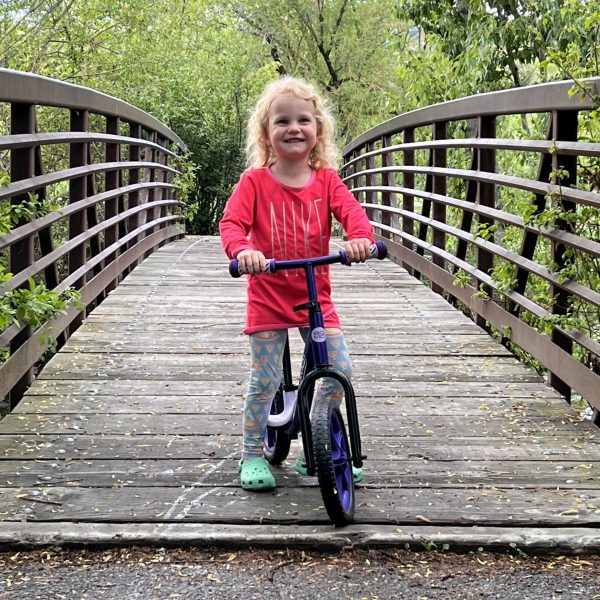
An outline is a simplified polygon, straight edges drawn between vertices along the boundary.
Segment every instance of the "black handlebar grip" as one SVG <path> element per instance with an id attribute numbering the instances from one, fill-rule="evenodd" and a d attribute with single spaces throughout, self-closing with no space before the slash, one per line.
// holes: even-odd
<path id="1" fill-rule="evenodd" d="M 387 247 L 383 241 L 380 240 L 370 246 L 370 258 L 376 258 L 382 260 L 387 257 Z M 350 266 L 350 262 L 346 250 L 340 250 L 339 253 L 340 258 L 340 262 L 345 265 Z"/>
<path id="2" fill-rule="evenodd" d="M 382 241 L 378 240 L 375 245 L 374 245 L 376 249 L 376 253 L 372 255 L 378 259 L 382 260 L 386 258 L 388 253 L 386 244 Z"/>
<path id="3" fill-rule="evenodd" d="M 231 276 L 235 278 L 239 278 L 246 273 L 242 272 L 240 268 L 239 262 L 236 258 L 230 261 L 229 268 L 229 272 Z M 274 259 L 268 259 L 265 266 L 264 273 L 271 273 L 275 272 L 275 265 L 276 263 Z"/>
<path id="4" fill-rule="evenodd" d="M 229 272 L 232 277 L 237 278 L 241 277 L 243 273 L 240 273 L 239 266 L 239 261 L 236 259 L 234 259 L 230 261 L 229 268 Z"/>

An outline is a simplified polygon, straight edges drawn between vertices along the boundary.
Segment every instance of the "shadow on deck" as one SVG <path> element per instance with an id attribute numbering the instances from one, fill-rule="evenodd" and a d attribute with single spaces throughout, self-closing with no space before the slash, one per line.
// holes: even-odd
<path id="1" fill-rule="evenodd" d="M 365 479 L 357 493 L 356 525 L 336 530 L 329 524 L 315 480 L 299 477 L 292 466 L 300 445 L 295 441 L 289 461 L 275 471 L 278 487 L 273 493 L 253 494 L 240 489 L 236 470 L 240 449 L 240 423 L 248 360 L 247 342 L 240 332 L 244 319 L 244 284 L 229 278 L 218 238 L 187 238 L 162 248 L 137 267 L 92 315 L 48 364 L 13 413 L 0 422 L 0 543 L 15 546 L 141 543 L 168 544 L 301 545 L 322 548 L 368 545 L 479 547 L 509 547 L 580 552 L 600 548 L 600 494 L 598 429 L 582 419 L 535 373 L 528 370 L 471 321 L 389 260 L 350 268 L 332 267 L 335 296 L 352 354 L 366 460 Z M 291 343 L 300 349 L 299 336 Z"/>

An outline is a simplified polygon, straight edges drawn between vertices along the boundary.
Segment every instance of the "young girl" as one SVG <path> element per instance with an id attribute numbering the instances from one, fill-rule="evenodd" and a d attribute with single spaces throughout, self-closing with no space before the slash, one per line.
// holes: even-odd
<path id="1" fill-rule="evenodd" d="M 221 242 L 228 257 L 238 259 L 241 269 L 248 273 L 246 326 L 244 333 L 249 335 L 251 354 L 251 371 L 243 415 L 243 454 L 240 463 L 241 485 L 246 490 L 268 490 L 275 487 L 275 480 L 263 455 L 263 439 L 273 399 L 282 378 L 282 356 L 288 328 L 308 328 L 308 310 L 294 311 L 293 307 L 306 300 L 305 276 L 302 270 L 285 271 L 269 275 L 260 275 L 266 264 L 266 257 L 284 260 L 325 255 L 329 253 L 329 242 L 333 216 L 340 222 L 347 234 L 345 248 L 351 262 L 365 262 L 373 241 L 372 228 L 363 209 L 338 176 L 335 169 L 334 123 L 323 99 L 313 86 L 299 79 L 286 77 L 269 84 L 258 101 L 248 124 L 247 155 L 250 169 L 244 172 L 227 204 L 220 225 Z M 332 300 L 328 267 L 321 267 L 317 274 L 318 295 L 324 317 L 330 360 L 333 367 L 351 376 L 351 365 L 346 344 Z M 327 395 L 339 404 L 344 396 L 340 384 L 332 380 L 324 380 L 316 393 Z M 296 461 L 296 471 L 306 474 L 303 456 Z M 355 482 L 362 480 L 362 469 L 354 469 Z"/>

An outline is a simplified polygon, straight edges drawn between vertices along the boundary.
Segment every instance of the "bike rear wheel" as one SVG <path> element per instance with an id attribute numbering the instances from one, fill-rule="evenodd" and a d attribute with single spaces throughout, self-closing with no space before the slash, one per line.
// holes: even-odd
<path id="1" fill-rule="evenodd" d="M 289 454 L 291 442 L 290 436 L 282 429 L 278 429 L 268 426 L 264 434 L 263 453 L 267 461 L 271 464 L 276 466 L 281 464 L 285 460 Z M 275 396 L 271 408 L 271 414 L 280 414 L 284 409 L 283 392 L 281 386 Z"/>
<path id="2" fill-rule="evenodd" d="M 342 415 L 340 409 L 332 407 L 331 402 L 317 402 L 313 409 L 312 422 L 313 444 L 315 463 L 321 493 L 326 510 L 331 520 L 335 526 L 343 526 L 349 524 L 353 521 L 355 508 L 355 495 L 350 448 Z"/>

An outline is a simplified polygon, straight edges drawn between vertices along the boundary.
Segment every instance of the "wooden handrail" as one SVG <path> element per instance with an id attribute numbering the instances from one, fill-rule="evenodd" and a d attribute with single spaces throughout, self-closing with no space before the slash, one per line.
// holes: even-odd
<path id="1" fill-rule="evenodd" d="M 180 148 L 185 148 L 183 141 L 164 124 L 147 113 L 119 99 L 86 87 L 68 83 L 34 74 L 6 69 L 0 69 L 0 102 L 7 102 L 11 104 L 18 104 L 59 107 L 75 110 L 83 111 L 108 117 L 115 117 L 126 123 L 136 123 L 148 131 L 155 131 L 161 136 Z"/>
<path id="2" fill-rule="evenodd" d="M 600 144 L 585 142 L 566 142 L 542 140 L 525 140 L 470 138 L 461 138 L 457 139 L 425 141 L 390 145 L 363 154 L 346 162 L 345 168 L 364 159 L 400 151 L 417 150 L 437 148 L 444 148 L 448 149 L 455 148 L 477 149 L 482 148 L 546 153 L 555 147 L 557 154 L 580 156 L 597 156 L 600 149 Z"/>
<path id="3" fill-rule="evenodd" d="M 45 145 L 54 144 L 84 142 L 98 142 L 122 144 L 142 146 L 155 149 L 167 155 L 177 157 L 176 153 L 149 140 L 124 136 L 87 132 L 53 132 L 49 133 L 26 134 L 10 136 L 0 136 L 0 150 L 12 149 L 37 145 L 41 146 Z"/>
<path id="4" fill-rule="evenodd" d="M 543 194 L 560 193 L 563 199 L 571 200 L 600 209 L 600 195 L 596 193 L 559 186 L 548 183 L 512 176 L 465 169 L 458 169 L 440 168 L 425 166 L 395 166 L 375 169 L 367 169 L 359 171 L 344 179 L 348 182 L 360 176 L 372 177 L 376 175 L 389 172 L 404 173 L 409 172 L 433 176 L 452 177 L 459 179 L 498 184 L 502 184 L 512 188 L 531 192 L 535 194 Z M 371 189 L 372 186 L 368 186 L 364 189 Z"/>
<path id="5" fill-rule="evenodd" d="M 589 253 L 594 256 L 600 257 L 600 242 L 580 237 L 565 231 L 541 226 L 536 228 L 526 224 L 522 218 L 501 210 L 489 208 L 482 208 L 462 200 L 400 186 L 376 186 L 367 188 L 371 191 L 386 193 L 407 194 L 417 197 L 431 200 L 464 210 L 476 215 L 493 217 L 496 221 L 515 226 L 536 234 L 540 232 L 547 238 Z M 393 213 L 412 219 L 416 218 L 415 213 L 394 207 L 386 208 L 386 212 Z M 353 187 L 355 193 L 367 191 L 365 187 Z M 365 205 L 365 207 L 379 209 L 379 205 Z M 432 221 L 434 227 L 436 222 Z"/>
<path id="6" fill-rule="evenodd" d="M 153 182 L 145 182 L 121 187 L 89 197 L 85 199 L 68 205 L 60 210 L 32 220 L 27 223 L 12 230 L 8 233 L 0 237 L 0 251 L 5 248 L 61 220 L 68 215 L 75 213 L 83 209 L 92 208 L 97 204 L 102 203 L 106 201 L 129 193 L 133 191 L 139 191 L 151 188 L 171 189 L 175 193 L 175 186 L 169 183 Z"/>
<path id="7" fill-rule="evenodd" d="M 557 82 L 463 98 L 400 115 L 363 133 L 344 148 L 343 178 L 366 209 L 378 235 L 387 241 L 392 259 L 404 265 L 410 273 L 431 283 L 433 289 L 461 308 L 508 346 L 515 343 L 548 371 L 550 383 L 570 401 L 573 390 L 583 396 L 595 410 L 594 419 L 600 423 L 600 332 L 597 325 L 600 313 L 600 293 L 596 285 L 600 254 L 600 195 L 595 178 L 582 182 L 583 168 L 600 171 L 600 143 L 577 136 L 577 125 L 582 113 L 599 108 L 593 104 L 600 95 L 600 77 L 583 81 L 588 93 L 570 94 L 573 82 Z M 523 130 L 521 136 L 507 137 L 520 126 L 522 115 L 542 113 L 548 132 L 535 135 Z M 514 172 L 516 151 L 536 178 Z M 514 198 L 518 196 L 527 209 L 520 213 Z M 496 273 L 499 268 L 513 272 L 514 278 Z M 503 127 L 512 114 L 512 127 Z M 580 320 L 566 318 L 575 311 Z"/>
<path id="8" fill-rule="evenodd" d="M 71 288 L 81 291 L 81 305 L 70 306 L 66 314 L 57 315 L 41 326 L 37 332 L 25 322 L 13 323 L 0 333 L 0 347 L 9 349 L 9 357 L 0 367 L 1 396 L 8 396 L 13 408 L 32 381 L 34 363 L 42 357 L 49 344 L 48 334 L 55 336 L 60 346 L 79 325 L 84 317 L 118 282 L 133 266 L 160 246 L 183 236 L 185 225 L 174 179 L 180 172 L 171 162 L 188 150 L 180 138 L 165 125 L 150 115 L 125 102 L 94 90 L 27 73 L 0 69 L 0 104 L 11 106 L 10 134 L 0 136 L 0 151 L 7 153 L 10 166 L 10 183 L 0 188 L 0 200 L 6 205 L 43 206 L 48 199 L 60 204 L 59 210 L 45 214 L 41 212 L 17 223 L 13 229 L 0 237 L 0 250 L 9 253 L 12 278 L 0 287 L 2 297 L 26 285 L 29 278 L 59 293 Z M 38 107 L 55 107 L 59 117 L 50 132 L 46 123 L 40 123 L 43 132 L 38 131 Z M 53 167 L 48 170 L 41 158 Z M 98 150 L 103 148 L 103 156 L 100 160 Z"/>
<path id="9" fill-rule="evenodd" d="M 579 93 L 571 97 L 570 91 L 573 87 L 573 81 L 563 81 L 485 93 L 455 100 L 419 109 L 399 115 L 369 130 L 350 142 L 343 150 L 344 157 L 369 143 L 408 129 L 421 127 L 431 123 L 476 119 L 485 116 L 498 116 L 502 115 L 542 113 L 552 111 L 591 110 L 595 109 L 592 98 L 600 96 L 600 78 L 589 78 L 581 82 L 589 88 L 589 94 L 582 97 Z"/>
<path id="10" fill-rule="evenodd" d="M 156 168 L 165 170 L 173 174 L 178 174 L 177 170 L 158 163 L 154 163 L 141 161 L 124 161 L 81 166 L 34 177 L 11 184 L 0 189 L 0 201 L 17 195 L 31 192 L 35 192 L 40 189 L 64 181 L 69 181 L 84 176 L 88 176 L 111 171 L 139 169 L 142 168 L 146 169 Z"/>
<path id="11" fill-rule="evenodd" d="M 16 289 L 24 285 L 28 278 L 36 276 L 61 258 L 67 256 L 70 251 L 82 244 L 89 241 L 95 236 L 114 225 L 144 211 L 151 210 L 158 207 L 182 205 L 177 200 L 161 200 L 146 203 L 148 205 L 135 206 L 114 217 L 107 219 L 96 225 L 87 229 L 79 235 L 69 240 L 51 252 L 30 265 L 28 268 L 16 274 L 5 284 L 0 286 L 0 296 L 10 289 Z"/>

